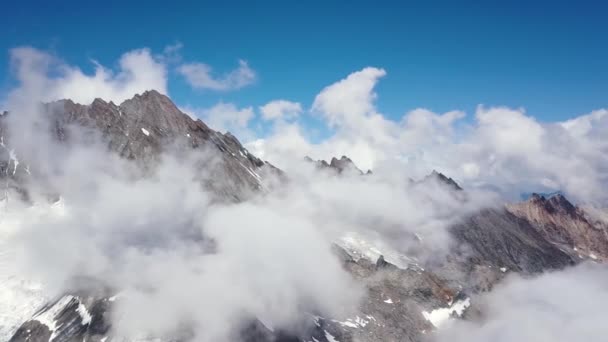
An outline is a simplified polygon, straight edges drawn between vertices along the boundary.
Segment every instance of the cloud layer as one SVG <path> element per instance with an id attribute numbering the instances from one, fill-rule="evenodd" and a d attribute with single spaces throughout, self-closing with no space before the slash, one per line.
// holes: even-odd
<path id="1" fill-rule="evenodd" d="M 565 122 L 540 122 L 521 109 L 479 106 L 471 119 L 467 120 L 465 112 L 457 111 L 437 113 L 421 108 L 409 111 L 398 121 L 391 120 L 376 110 L 375 102 L 377 97 L 374 88 L 386 72 L 381 69 L 368 67 L 354 73 L 322 90 L 314 99 L 311 109 L 313 114 L 319 115 L 333 132 L 319 141 L 298 121 L 278 126 L 268 135 L 249 144 L 250 149 L 287 170 L 299 156 L 308 155 L 318 159 L 328 159 L 333 156 L 348 155 L 363 169 L 371 169 L 387 173 L 397 164 L 405 165 L 409 176 L 420 177 L 434 168 L 450 175 L 468 187 L 492 187 L 510 198 L 515 198 L 522 192 L 563 190 L 575 200 L 606 203 L 608 196 L 602 189 L 608 185 L 608 139 L 601 133 L 608 123 L 607 110 L 601 109 Z"/>
<path id="2" fill-rule="evenodd" d="M 283 100 L 274 100 L 260 107 L 259 109 L 261 113 L 264 120 L 286 120 L 293 119 L 299 116 L 303 111 L 302 107 L 300 103 Z"/>
<path id="3" fill-rule="evenodd" d="M 35 100 L 47 102 L 62 99 L 71 99 L 76 102 L 86 104 L 90 103 L 96 98 L 100 98 L 118 103 L 146 90 L 154 89 L 162 93 L 167 94 L 167 68 L 160 60 L 152 55 L 149 49 L 139 49 L 130 51 L 123 54 L 118 61 L 118 69 L 114 71 L 94 61 L 95 69 L 94 74 L 86 74 L 79 68 L 68 64 L 57 57 L 46 52 L 30 47 L 21 47 L 10 50 L 11 69 L 20 86 L 8 96 L 14 104 L 7 104 L 7 107 L 15 106 L 17 101 L 21 103 L 32 102 L 31 94 L 37 94 Z"/>
<path id="4" fill-rule="evenodd" d="M 608 302 L 608 270 L 605 266 L 595 265 L 582 265 L 572 269 L 548 274 L 531 279 L 523 279 L 514 275 L 498 286 L 491 292 L 480 298 L 478 304 L 482 309 L 483 317 L 480 322 L 459 321 L 437 334 L 436 342 L 476 342 L 489 341 L 506 342 L 519 341 L 558 342 L 603 340 L 608 333 L 608 329 L 605 324 L 608 314 L 602 304 Z"/>

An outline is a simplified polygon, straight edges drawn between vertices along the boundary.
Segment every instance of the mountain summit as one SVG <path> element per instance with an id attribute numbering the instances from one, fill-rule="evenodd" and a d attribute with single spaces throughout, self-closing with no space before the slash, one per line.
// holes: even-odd
<path id="1" fill-rule="evenodd" d="M 48 120 L 48 127 L 51 139 L 64 144 L 82 144 L 82 136 L 100 136 L 100 140 L 107 145 L 109 151 L 146 167 L 154 166 L 164 152 L 179 153 L 198 151 L 209 155 L 219 162 L 204 166 L 205 174 L 201 174 L 203 184 L 224 199 L 238 200 L 247 197 L 249 193 L 257 191 L 264 187 L 264 175 L 269 172 L 275 174 L 281 173 L 277 168 L 251 154 L 232 134 L 214 131 L 199 119 L 194 119 L 179 110 L 175 104 L 166 96 L 154 90 L 150 90 L 125 101 L 119 105 L 96 98 L 90 105 L 81 105 L 69 100 L 62 100 L 42 105 L 40 115 Z M 36 174 L 35 166 L 27 172 L 7 172 L 15 162 L 10 156 L 22 156 L 18 146 L 12 146 L 13 134 L 19 134 L 11 130 L 13 120 L 18 120 L 9 113 L 0 117 L 0 131 L 4 149 L 13 153 L 5 153 L 1 164 L 5 170 L 1 177 L 10 178 L 13 189 L 17 187 L 20 180 L 16 177 L 26 178 L 30 172 Z M 20 166 L 24 168 L 28 164 L 28 160 L 21 160 Z"/>
<path id="2" fill-rule="evenodd" d="M 604 228 L 597 223 L 588 220 L 589 215 L 585 210 L 573 205 L 563 194 L 559 193 L 548 197 L 534 193 L 529 200 L 507 206 L 508 210 L 515 215 L 532 223 L 538 232 L 547 239 L 576 258 L 584 258 L 608 260 L 608 236 Z"/>
<path id="3" fill-rule="evenodd" d="M 333 156 L 329 163 L 324 160 L 319 160 L 315 161 L 311 158 L 307 156 L 305 158 L 306 162 L 314 163 L 317 168 L 320 169 L 331 170 L 339 174 L 350 173 L 362 175 L 364 174 L 355 164 L 351 159 L 344 155 L 339 159 Z M 371 174 L 371 170 L 368 170 L 367 174 Z"/>

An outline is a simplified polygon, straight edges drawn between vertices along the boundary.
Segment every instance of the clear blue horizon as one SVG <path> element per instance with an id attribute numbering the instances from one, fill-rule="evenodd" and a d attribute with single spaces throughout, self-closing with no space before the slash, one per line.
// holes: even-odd
<path id="1" fill-rule="evenodd" d="M 161 53 L 165 46 L 179 42 L 184 46 L 181 53 L 184 60 L 205 62 L 220 74 L 234 69 L 241 58 L 257 73 L 256 84 L 234 91 L 195 90 L 174 73 L 170 73 L 168 87 L 171 96 L 179 105 L 205 108 L 220 101 L 256 107 L 277 98 L 300 102 L 307 108 L 322 88 L 368 65 L 385 69 L 388 73 L 377 86 L 379 110 L 389 118 L 397 120 L 407 111 L 420 107 L 442 112 L 457 109 L 471 114 L 477 105 L 521 107 L 540 121 L 564 120 L 608 105 L 608 49 L 605 17 L 607 6 L 600 3 L 538 3 L 534 5 L 523 2 L 477 5 L 470 2 L 421 3 L 373 2 L 265 2 L 258 6 L 248 2 L 234 2 L 195 4 L 126 4 L 115 2 L 88 4 L 67 1 L 62 3 L 5 3 L 0 58 L 0 90 L 7 90 L 15 82 L 9 71 L 9 49 L 19 46 L 30 46 L 50 52 L 88 72 L 93 72 L 92 59 L 106 66 L 115 66 L 122 53 L 147 46 L 155 53 Z"/>

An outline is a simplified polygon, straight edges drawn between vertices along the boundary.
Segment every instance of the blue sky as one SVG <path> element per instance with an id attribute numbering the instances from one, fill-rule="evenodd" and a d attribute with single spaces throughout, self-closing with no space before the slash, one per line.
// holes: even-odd
<path id="1" fill-rule="evenodd" d="M 106 2 L 85 5 L 80 2 L 3 3 L 3 33 L 0 37 L 1 86 L 4 90 L 12 84 L 8 69 L 8 49 L 16 46 L 29 45 L 54 53 L 70 64 L 92 71 L 91 58 L 107 66 L 113 66 L 123 52 L 146 46 L 159 53 L 167 45 L 180 41 L 184 46 L 181 52 L 185 60 L 204 62 L 220 73 L 235 69 L 239 59 L 245 59 L 258 75 L 256 84 L 234 91 L 193 90 L 173 72 L 170 76 L 169 93 L 179 104 L 207 108 L 219 100 L 256 107 L 276 98 L 284 98 L 310 106 L 316 94 L 324 87 L 366 66 L 383 67 L 388 73 L 378 85 L 378 107 L 386 116 L 397 119 L 406 111 L 418 107 L 425 107 L 438 112 L 459 109 L 471 113 L 478 104 L 525 107 L 528 113 L 543 121 L 563 120 L 608 105 L 608 31 L 605 18 L 607 7 L 599 3 L 520 3 L 487 2 L 482 6 L 467 2 L 432 3 L 368 2 L 265 2 L 257 7 L 253 2 L 163 3 L 129 4 Z"/>

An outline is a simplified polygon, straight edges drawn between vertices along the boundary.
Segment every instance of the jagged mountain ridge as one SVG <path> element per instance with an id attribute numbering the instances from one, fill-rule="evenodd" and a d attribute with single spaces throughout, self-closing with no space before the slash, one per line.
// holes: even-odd
<path id="1" fill-rule="evenodd" d="M 205 180 L 206 186 L 222 197 L 241 201 L 248 193 L 260 190 L 264 185 L 263 178 L 265 173 L 283 174 L 280 170 L 249 153 L 232 134 L 214 131 L 199 119 L 195 120 L 179 110 L 168 97 L 154 90 L 150 90 L 125 101 L 119 105 L 96 98 L 90 105 L 81 105 L 69 100 L 62 100 L 41 105 L 42 114 L 47 116 L 52 134 L 58 141 L 68 144 L 79 134 L 88 134 L 87 129 L 95 134 L 99 134 L 110 150 L 122 157 L 146 165 L 153 164 L 169 148 L 176 148 L 184 151 L 195 150 L 204 150 L 209 151 L 220 160 L 215 169 L 207 165 L 201 168 L 210 173 Z M 27 161 L 18 161 L 19 151 L 11 148 L 10 112 L 0 117 L 0 131 L 2 142 L 0 169 L 14 189 L 31 171 L 26 169 Z M 218 180 L 230 180 L 222 182 Z"/>
<path id="2" fill-rule="evenodd" d="M 430 174 L 424 178 L 421 182 L 434 181 L 444 184 L 458 191 L 463 190 L 457 182 L 453 179 L 444 175 L 445 174 L 435 171 L 437 170 L 432 170 L 431 174 Z"/>
<path id="3" fill-rule="evenodd" d="M 334 172 L 338 174 L 351 173 L 357 175 L 362 175 L 364 174 L 355 164 L 349 157 L 343 155 L 340 159 L 333 156 L 329 163 L 324 160 L 314 160 L 307 156 L 303 159 L 307 162 L 314 164 L 317 169 L 322 170 L 326 170 Z M 365 174 L 372 174 L 372 170 L 368 170 Z"/>
<path id="4" fill-rule="evenodd" d="M 575 258 L 585 259 L 589 258 L 594 259 L 608 260 L 608 230 L 599 222 L 589 221 L 590 214 L 583 209 L 574 205 L 569 201 L 560 192 L 550 197 L 535 194 L 527 201 L 506 206 L 512 214 L 526 220 L 547 240 Z"/>

